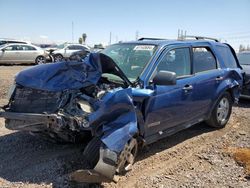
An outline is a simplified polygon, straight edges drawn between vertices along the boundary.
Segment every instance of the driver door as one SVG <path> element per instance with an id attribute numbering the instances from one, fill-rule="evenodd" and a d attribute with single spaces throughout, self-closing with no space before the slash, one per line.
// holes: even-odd
<path id="1" fill-rule="evenodd" d="M 193 76 L 191 73 L 191 68 L 190 47 L 186 47 L 178 48 L 174 48 L 169 50 L 165 50 L 161 56 L 159 62 L 152 75 L 151 79 L 155 75 L 160 71 L 171 71 L 176 73 L 177 77 L 177 81 L 176 85 L 162 86 L 164 85 L 154 85 L 154 95 L 150 97 L 146 104 L 145 113 L 145 137 L 149 137 L 158 134 L 162 135 L 164 131 L 170 128 L 173 128 L 179 125 L 192 123 L 193 115 L 192 111 L 193 105 L 192 99 L 194 80 Z"/>
<path id="2" fill-rule="evenodd" d="M 16 63 L 18 61 L 19 57 L 18 45 L 10 45 L 6 47 L 2 50 L 4 51 L 1 51 L 0 56 L 0 62 L 5 63 Z"/>

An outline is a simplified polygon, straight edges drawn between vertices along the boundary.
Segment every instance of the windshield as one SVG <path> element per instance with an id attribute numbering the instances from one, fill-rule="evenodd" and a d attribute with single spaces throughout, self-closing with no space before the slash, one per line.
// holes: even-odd
<path id="1" fill-rule="evenodd" d="M 239 63 L 242 65 L 250 65 L 250 53 L 241 53 L 237 55 L 238 57 Z"/>
<path id="2" fill-rule="evenodd" d="M 102 53 L 112 58 L 115 62 L 128 78 L 131 82 L 135 81 L 141 73 L 146 64 L 150 61 L 155 52 L 157 47 L 155 45 L 135 44 L 116 44 L 108 47 L 102 51 Z"/>

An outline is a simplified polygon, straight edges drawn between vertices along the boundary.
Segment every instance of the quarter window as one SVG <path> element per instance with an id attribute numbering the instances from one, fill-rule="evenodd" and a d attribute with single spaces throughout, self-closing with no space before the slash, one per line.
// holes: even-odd
<path id="1" fill-rule="evenodd" d="M 217 48 L 220 53 L 221 58 L 222 58 L 224 63 L 227 68 L 237 68 L 237 64 L 235 58 L 232 53 L 230 49 L 228 48 L 230 47 L 218 46 L 217 47 Z"/>
<path id="2" fill-rule="evenodd" d="M 189 75 L 191 74 L 191 70 L 190 53 L 189 48 L 179 48 L 171 50 L 165 53 L 160 62 L 157 68 L 157 72 L 162 71 L 168 71 L 175 72 L 178 78 L 178 76 L 182 76 Z"/>
<path id="3" fill-rule="evenodd" d="M 216 69 L 216 61 L 214 56 L 210 49 L 207 47 L 196 47 L 194 48 L 193 49 L 193 61 L 194 73 L 196 73 L 211 70 Z"/>

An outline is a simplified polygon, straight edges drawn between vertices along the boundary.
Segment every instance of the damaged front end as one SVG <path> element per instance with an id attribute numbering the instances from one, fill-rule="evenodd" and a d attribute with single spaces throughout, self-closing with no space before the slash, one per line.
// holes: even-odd
<path id="1" fill-rule="evenodd" d="M 91 54 L 82 62 L 65 62 L 35 66 L 27 69 L 21 72 L 16 76 L 15 83 L 15 87 L 11 95 L 8 105 L 3 107 L 4 111 L 0 111 L 0 117 L 4 117 L 7 129 L 25 131 L 48 138 L 53 141 L 66 142 L 73 142 L 84 141 L 91 142 L 91 140 L 98 138 L 101 143 L 98 149 L 97 162 L 93 171 L 106 178 L 112 179 L 116 172 L 121 173 L 122 169 L 129 170 L 137 151 L 137 142 L 134 138 L 138 132 L 135 108 L 132 99 L 132 89 L 127 87 L 131 84 L 122 72 L 116 65 L 111 58 L 102 54 Z M 119 81 L 114 81 L 102 76 L 105 73 L 116 75 L 122 79 Z M 88 158 L 95 155 L 90 153 Z M 95 182 L 101 180 L 100 176 Z"/>

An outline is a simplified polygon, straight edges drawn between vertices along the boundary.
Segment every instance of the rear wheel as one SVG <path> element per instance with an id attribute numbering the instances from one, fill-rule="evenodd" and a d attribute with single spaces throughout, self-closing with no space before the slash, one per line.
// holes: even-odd
<path id="1" fill-rule="evenodd" d="M 224 128 L 227 123 L 230 117 L 232 109 L 232 98 L 230 94 L 231 93 L 226 92 L 218 101 L 212 112 L 210 119 L 206 121 L 207 124 L 212 127 L 219 128 Z"/>
<path id="2" fill-rule="evenodd" d="M 46 62 L 46 58 L 43 56 L 38 56 L 35 61 L 35 63 L 39 65 L 40 64 L 45 64 Z"/>

